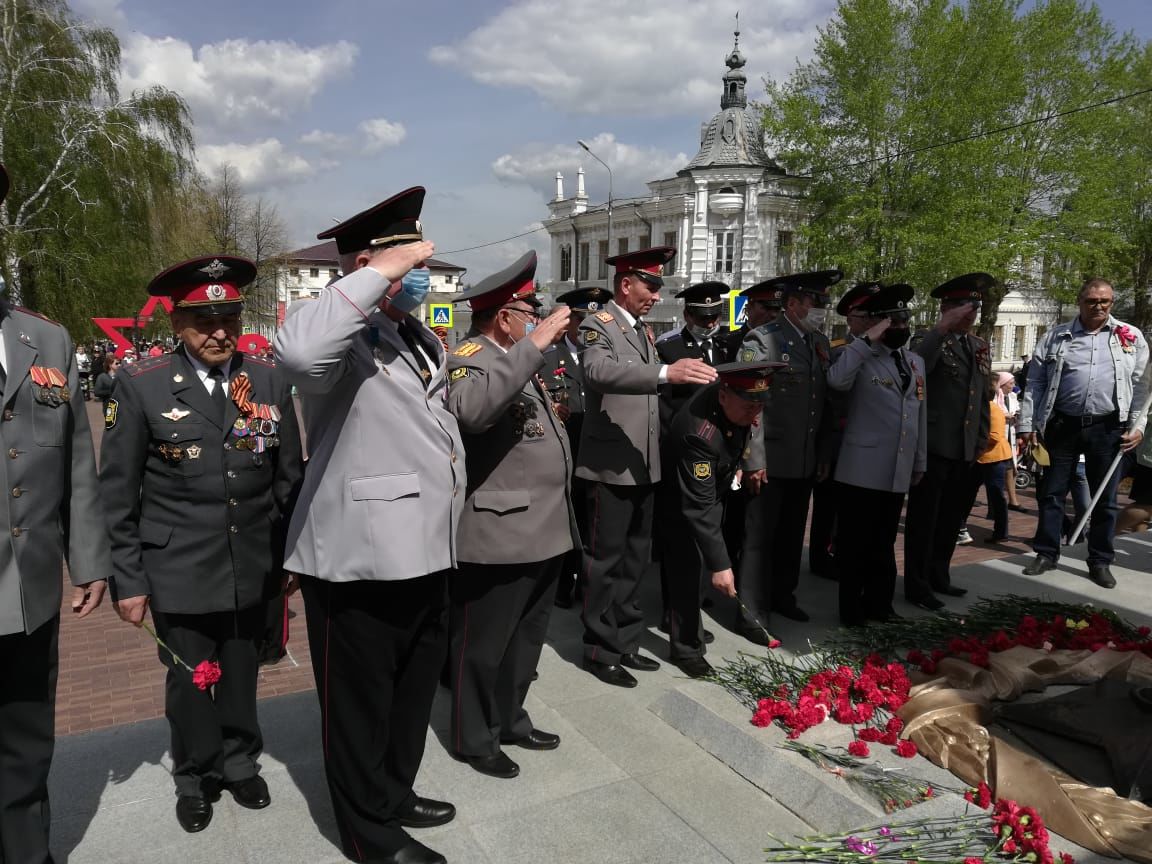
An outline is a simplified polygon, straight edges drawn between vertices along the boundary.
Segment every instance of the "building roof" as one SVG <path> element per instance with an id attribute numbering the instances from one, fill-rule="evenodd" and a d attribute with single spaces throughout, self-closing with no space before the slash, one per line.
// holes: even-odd
<path id="1" fill-rule="evenodd" d="M 728 71 L 724 76 L 720 112 L 715 115 L 702 133 L 700 150 L 690 163 L 679 173 L 683 174 L 694 169 L 721 167 L 760 167 L 782 174 L 786 173 L 769 156 L 764 147 L 760 117 L 748 111 L 745 87 L 747 78 L 743 71 L 746 61 L 738 46 L 739 30 L 736 30 L 734 48 L 726 59 Z"/>
<path id="2" fill-rule="evenodd" d="M 284 256 L 287 262 L 302 262 L 338 265 L 339 259 L 335 240 L 330 240 L 292 251 Z M 426 263 L 429 269 L 443 271 L 455 271 L 464 272 L 467 268 L 434 258 L 429 258 Z"/>

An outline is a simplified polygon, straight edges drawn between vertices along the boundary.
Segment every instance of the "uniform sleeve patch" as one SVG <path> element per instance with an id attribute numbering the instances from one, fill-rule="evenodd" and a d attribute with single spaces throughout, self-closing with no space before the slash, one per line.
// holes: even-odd
<path id="1" fill-rule="evenodd" d="M 118 417 L 118 403 L 116 399 L 109 399 L 105 408 L 104 414 L 105 428 L 107 431 L 115 427 Z"/>
<path id="2" fill-rule="evenodd" d="M 585 345 L 592 344 L 598 341 L 601 335 L 595 330 L 585 330 L 583 333 L 583 340 Z"/>
<path id="3" fill-rule="evenodd" d="M 710 462 L 704 461 L 693 463 L 693 476 L 699 480 L 709 480 L 712 476 L 712 466 Z"/>
<path id="4" fill-rule="evenodd" d="M 465 342 L 459 346 L 453 351 L 453 355 L 467 358 L 472 356 L 483 350 L 483 345 L 475 342 Z"/>
<path id="5" fill-rule="evenodd" d="M 598 313 L 595 317 L 603 323 L 610 323 L 614 321 L 614 317 L 611 312 L 606 311 Z"/>
<path id="6" fill-rule="evenodd" d="M 752 362 L 756 360 L 758 352 L 754 349 L 750 348 L 741 349 L 740 357 L 742 362 Z"/>
<path id="7" fill-rule="evenodd" d="M 467 377 L 469 371 L 467 367 L 461 367 L 451 371 L 449 377 L 450 381 L 455 381 Z"/>

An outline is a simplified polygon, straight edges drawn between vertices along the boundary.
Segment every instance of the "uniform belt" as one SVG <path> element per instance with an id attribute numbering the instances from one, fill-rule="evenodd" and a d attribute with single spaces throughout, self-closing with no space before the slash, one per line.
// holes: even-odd
<path id="1" fill-rule="evenodd" d="M 1066 414 L 1062 412 L 1056 412 L 1062 419 L 1082 427 L 1086 427 L 1090 426 L 1113 419 L 1118 419 L 1118 411 L 1113 411 L 1105 414 L 1091 415 L 1083 415 L 1079 416 Z"/>

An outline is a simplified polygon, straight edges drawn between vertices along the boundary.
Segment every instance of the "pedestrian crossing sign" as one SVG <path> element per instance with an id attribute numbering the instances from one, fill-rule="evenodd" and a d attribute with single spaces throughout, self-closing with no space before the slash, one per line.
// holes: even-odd
<path id="1" fill-rule="evenodd" d="M 429 304 L 429 318 L 431 326 L 453 327 L 453 308 L 452 304 Z"/>
<path id="2" fill-rule="evenodd" d="M 729 295 L 729 314 L 730 328 L 734 330 L 746 323 L 746 315 L 745 311 L 746 303 L 748 298 L 740 295 L 739 293 L 733 293 Z"/>

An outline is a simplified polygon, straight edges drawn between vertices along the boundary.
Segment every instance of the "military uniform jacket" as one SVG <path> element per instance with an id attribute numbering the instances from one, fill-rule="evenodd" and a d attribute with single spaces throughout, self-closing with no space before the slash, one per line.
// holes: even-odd
<path id="1" fill-rule="evenodd" d="M 788 320 L 781 318 L 750 331 L 740 351 L 739 362 L 770 361 L 786 362 L 788 366 L 775 371 L 759 427 L 754 429 L 744 470 L 766 469 L 768 476 L 786 479 L 810 478 L 814 475 L 819 463 L 830 463 L 833 456 L 832 413 L 830 409 L 826 376 L 830 363 L 830 343 L 822 333 L 810 333 L 811 346 L 805 342 L 800 333 Z"/>
<path id="2" fill-rule="evenodd" d="M 487 336 L 477 335 L 459 344 L 448 358 L 449 380 L 448 406 L 460 424 L 467 459 L 468 489 L 458 535 L 457 556 L 460 561 L 485 564 L 527 563 L 545 560 L 572 550 L 577 535 L 571 501 L 572 458 L 567 435 L 539 376 L 545 357 L 530 340 L 523 338 L 506 352 Z"/>
<path id="3" fill-rule="evenodd" d="M 287 316 L 274 341 L 277 366 L 300 393 L 310 460 L 289 528 L 285 568 L 332 582 L 409 579 L 455 567 L 457 528 L 463 507 L 466 476 L 462 444 L 456 419 L 447 409 L 447 377 L 441 341 L 414 318 L 406 319 L 418 334 L 422 348 L 436 366 L 426 383 L 394 324 L 376 309 L 391 284 L 372 268 L 364 268 L 346 276 Z"/>
<path id="4" fill-rule="evenodd" d="M 6 354 L 6 382 L 3 388 L 0 428 L 0 489 L 7 521 L 0 549 L 0 634 L 30 633 L 59 613 L 61 607 L 63 563 L 67 560 L 70 580 L 75 586 L 108 578 L 111 566 L 98 486 L 91 434 L 75 363 L 74 345 L 67 331 L 58 324 L 0 299 L 0 322 Z M 37 384 L 47 368 L 59 373 L 58 383 Z"/>
<path id="5" fill-rule="evenodd" d="M 282 582 L 284 527 L 300 484 L 302 469 L 298 423 L 288 383 L 266 362 L 237 352 L 227 373 L 233 395 L 243 374 L 251 384 L 249 416 L 242 415 L 233 398 L 226 398 L 224 420 L 218 419 L 211 396 L 181 346 L 175 353 L 138 361 L 119 373 L 105 415 L 105 432 L 101 447 L 101 490 L 113 555 L 112 593 L 115 599 L 149 595 L 151 607 L 163 612 L 196 614 L 248 608 L 272 597 Z"/>
<path id="6" fill-rule="evenodd" d="M 739 360 L 740 349 L 750 330 L 747 323 L 734 330 L 730 330 L 721 337 L 725 346 L 725 356 L 728 362 L 735 362 Z"/>
<path id="7" fill-rule="evenodd" d="M 565 425 L 571 450 L 574 456 L 578 452 L 585 411 L 585 384 L 582 366 L 573 355 L 566 339 L 544 351 L 544 365 L 540 374 L 553 401 L 567 405 L 570 413 Z"/>
<path id="8" fill-rule="evenodd" d="M 582 358 L 586 387 L 586 410 L 575 475 L 585 479 L 620 485 L 655 484 L 660 478 L 658 391 L 661 364 L 649 330 L 645 324 L 642 334 L 628 324 L 623 311 L 611 300 L 604 310 L 585 318 L 580 327 L 583 344 Z"/>
<path id="9" fill-rule="evenodd" d="M 682 509 L 708 572 L 718 572 L 732 567 L 722 532 L 724 502 L 750 436 L 751 427 L 738 427 L 728 420 L 719 404 L 719 383 L 713 383 L 700 389 L 677 414 L 672 423 L 669 440 L 681 495 Z"/>
<path id="10" fill-rule="evenodd" d="M 660 339 L 656 343 L 657 353 L 664 364 L 670 365 L 678 360 L 688 358 L 701 360 L 713 366 L 726 362 L 727 352 L 724 336 L 718 333 L 712 339 L 712 358 L 708 358 L 701 344 L 686 326 L 679 331 Z M 662 436 L 669 432 L 673 418 L 688 399 L 704 385 L 684 384 L 665 384 L 660 389 L 659 396 L 661 431 Z"/>
<path id="11" fill-rule="evenodd" d="M 942 334 L 933 329 L 927 332 L 913 350 L 925 360 L 927 387 L 930 394 L 927 407 L 927 442 L 928 452 L 945 458 L 973 462 L 984 449 L 990 433 L 989 378 L 991 374 L 988 344 L 972 334 L 948 333 Z"/>
<path id="12" fill-rule="evenodd" d="M 903 493 L 909 489 L 913 472 L 925 472 L 927 458 L 927 434 L 926 389 L 923 358 L 904 348 L 898 349 L 909 373 L 909 385 L 904 387 L 891 349 L 879 343 L 871 346 L 859 339 L 855 339 L 843 348 L 829 370 L 828 383 L 833 390 L 845 394 L 845 425 L 834 477 L 837 481 L 864 488 Z"/>

